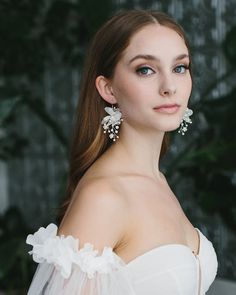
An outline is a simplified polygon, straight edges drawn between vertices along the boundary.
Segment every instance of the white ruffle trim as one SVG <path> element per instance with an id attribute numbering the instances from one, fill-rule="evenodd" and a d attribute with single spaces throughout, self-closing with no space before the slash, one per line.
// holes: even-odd
<path id="1" fill-rule="evenodd" d="M 122 265 L 122 260 L 113 251 L 111 247 L 104 247 L 102 254 L 98 256 L 98 250 L 93 250 L 94 246 L 89 243 L 85 243 L 83 248 L 79 250 L 79 240 L 71 236 L 64 237 L 64 235 L 58 236 L 57 234 L 58 228 L 55 224 L 51 223 L 46 228 L 42 227 L 36 232 L 27 236 L 26 243 L 33 246 L 32 250 L 27 252 L 33 256 L 33 260 L 38 263 L 46 262 L 50 264 L 54 264 L 57 270 L 59 270 L 61 274 L 64 278 L 68 278 L 70 275 L 73 267 L 79 266 L 83 272 L 87 273 L 89 278 L 93 278 L 96 271 L 99 273 L 108 273 L 116 269 L 118 270 Z"/>

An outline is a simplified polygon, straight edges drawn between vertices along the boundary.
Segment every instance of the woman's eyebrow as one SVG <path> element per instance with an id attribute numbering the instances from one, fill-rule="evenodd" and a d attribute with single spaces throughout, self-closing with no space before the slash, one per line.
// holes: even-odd
<path id="1" fill-rule="evenodd" d="M 152 55 L 146 54 L 140 54 L 135 56 L 129 60 L 128 64 L 132 63 L 134 60 L 139 59 L 143 59 L 150 60 L 159 61 L 161 60 L 157 57 Z M 172 60 L 175 61 L 180 60 L 185 58 L 190 56 L 187 54 L 181 54 L 177 56 Z"/>

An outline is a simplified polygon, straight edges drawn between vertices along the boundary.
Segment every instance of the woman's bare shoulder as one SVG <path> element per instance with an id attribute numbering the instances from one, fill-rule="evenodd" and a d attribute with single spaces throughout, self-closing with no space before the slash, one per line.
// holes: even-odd
<path id="1" fill-rule="evenodd" d="M 83 180 L 83 184 L 76 189 L 70 206 L 66 216 L 60 226 L 60 234 L 71 235 L 79 238 L 82 244 L 86 242 L 93 243 L 98 249 L 102 249 L 104 245 L 114 247 L 122 240 L 127 228 L 128 220 L 128 209 L 127 204 L 121 194 L 114 189 L 110 182 L 106 182 L 106 179 L 96 178 Z"/>

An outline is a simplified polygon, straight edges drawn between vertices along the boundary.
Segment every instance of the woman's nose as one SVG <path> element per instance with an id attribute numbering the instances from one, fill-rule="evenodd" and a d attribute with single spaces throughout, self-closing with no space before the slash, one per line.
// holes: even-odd
<path id="1" fill-rule="evenodd" d="M 172 95 L 176 93 L 176 88 L 172 87 L 167 87 L 169 88 L 164 87 L 166 88 L 161 88 L 160 90 L 160 94 L 163 96 L 168 96 Z"/>
<path id="2" fill-rule="evenodd" d="M 176 93 L 176 87 L 173 82 L 173 81 L 168 80 L 166 79 L 160 87 L 160 95 L 165 96 L 170 96 Z"/>

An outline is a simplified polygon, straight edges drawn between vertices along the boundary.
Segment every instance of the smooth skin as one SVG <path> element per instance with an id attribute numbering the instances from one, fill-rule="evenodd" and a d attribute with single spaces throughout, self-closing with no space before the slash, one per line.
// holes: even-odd
<path id="1" fill-rule="evenodd" d="M 111 104 L 117 103 L 122 113 L 124 119 L 120 127 L 119 138 L 87 171 L 78 184 L 69 207 L 59 229 L 59 234 L 72 235 L 80 240 L 79 249 L 87 242 L 92 243 L 97 250 L 102 251 L 105 246 L 109 246 L 127 263 L 148 251 L 159 246 L 175 243 L 187 245 L 197 254 L 199 250 L 199 238 L 197 232 L 184 213 L 176 197 L 169 186 L 164 176 L 159 169 L 159 156 L 164 133 L 179 128 L 182 117 L 188 103 L 192 88 L 192 80 L 188 69 L 189 63 L 188 50 L 183 40 L 174 30 L 158 24 L 152 24 L 144 27 L 133 36 L 117 65 L 112 80 L 99 75 L 96 80 L 96 86 L 102 98 Z M 170 113 L 155 111 L 154 106 L 176 103 L 180 106 L 175 113 Z"/>

